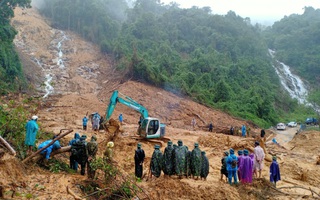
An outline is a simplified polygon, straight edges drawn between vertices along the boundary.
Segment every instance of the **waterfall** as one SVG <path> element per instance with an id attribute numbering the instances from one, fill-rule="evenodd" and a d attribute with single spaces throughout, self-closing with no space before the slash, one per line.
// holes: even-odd
<path id="1" fill-rule="evenodd" d="M 62 38 L 58 43 L 57 45 L 58 53 L 57 65 L 62 69 L 65 67 L 64 64 L 62 57 L 63 57 L 63 53 L 61 48 L 62 46 L 62 42 L 65 40 L 67 40 L 67 37 L 63 31 L 59 32 L 62 34 Z"/>
<path id="2" fill-rule="evenodd" d="M 274 65 L 273 66 L 276 72 L 279 77 L 281 84 L 284 88 L 289 94 L 292 98 L 297 99 L 300 104 L 303 104 L 307 106 L 311 106 L 315 111 L 319 113 L 320 111 L 320 107 L 316 105 L 313 105 L 307 100 L 308 96 L 308 91 L 307 86 L 302 80 L 299 76 L 296 75 L 291 72 L 290 67 L 281 62 L 277 60 L 275 60 L 276 64 Z M 273 59 L 274 57 L 275 51 L 269 49 L 269 54 L 270 54 Z"/>
<path id="3" fill-rule="evenodd" d="M 51 85 L 50 82 L 51 84 L 52 76 L 50 74 L 46 74 L 46 81 L 44 82 L 45 84 L 45 88 L 46 94 L 42 97 L 45 98 L 50 94 L 52 93 L 54 89 Z"/>

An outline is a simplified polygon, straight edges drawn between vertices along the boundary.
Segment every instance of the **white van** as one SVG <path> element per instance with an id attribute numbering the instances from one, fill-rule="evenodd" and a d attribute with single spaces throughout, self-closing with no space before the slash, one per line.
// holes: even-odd
<path id="1" fill-rule="evenodd" d="M 285 124 L 283 123 L 278 123 L 277 126 L 277 130 L 285 130 L 286 128 Z"/>

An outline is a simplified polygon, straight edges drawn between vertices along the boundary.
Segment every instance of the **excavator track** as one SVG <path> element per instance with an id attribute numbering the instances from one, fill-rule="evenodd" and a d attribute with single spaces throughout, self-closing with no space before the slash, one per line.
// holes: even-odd
<path id="1" fill-rule="evenodd" d="M 164 137 L 160 138 L 148 139 L 143 137 L 137 136 L 129 136 L 129 138 L 134 139 L 138 141 L 139 141 L 149 142 L 153 144 L 157 144 L 161 147 L 166 145 L 165 144 L 169 141 L 170 141 L 170 138 Z"/>

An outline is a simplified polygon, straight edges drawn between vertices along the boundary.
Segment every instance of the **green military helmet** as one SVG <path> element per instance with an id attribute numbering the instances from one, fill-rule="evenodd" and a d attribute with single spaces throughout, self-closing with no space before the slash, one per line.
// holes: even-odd
<path id="1" fill-rule="evenodd" d="M 91 140 L 92 140 L 96 141 L 97 139 L 98 138 L 94 135 L 92 135 Z"/>
<path id="2" fill-rule="evenodd" d="M 172 140 L 168 141 L 168 145 L 172 146 L 170 145 L 172 145 L 172 141 L 170 141 Z"/>
<path id="3" fill-rule="evenodd" d="M 141 147 L 141 143 L 139 143 L 138 142 L 137 147 Z"/>
<path id="4" fill-rule="evenodd" d="M 201 155 L 205 155 L 207 153 L 205 151 L 201 151 Z"/>
<path id="5" fill-rule="evenodd" d="M 272 159 L 273 161 L 277 161 L 277 156 L 273 156 Z"/>
<path id="6" fill-rule="evenodd" d="M 87 137 L 84 133 L 80 138 L 80 140 L 86 140 Z"/>
<path id="7" fill-rule="evenodd" d="M 156 144 L 154 147 L 155 149 L 159 149 L 160 147 L 160 146 Z"/>
<path id="8" fill-rule="evenodd" d="M 198 143 L 194 143 L 194 146 L 197 147 L 200 145 Z"/>

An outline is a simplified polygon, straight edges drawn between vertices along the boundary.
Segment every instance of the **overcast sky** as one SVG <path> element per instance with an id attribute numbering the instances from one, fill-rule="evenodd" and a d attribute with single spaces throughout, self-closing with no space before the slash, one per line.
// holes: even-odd
<path id="1" fill-rule="evenodd" d="M 168 4 L 171 2 L 175 2 L 179 4 L 181 8 L 189 8 L 193 6 L 203 7 L 207 6 L 211 7 L 212 13 L 224 15 L 230 10 L 235 11 L 236 14 L 244 18 L 249 17 L 252 22 L 261 22 L 259 23 L 278 21 L 286 15 L 288 16 L 293 13 L 300 14 L 304 12 L 303 8 L 306 6 L 311 6 L 316 9 L 320 7 L 320 0 L 161 0 L 162 3 Z"/>

